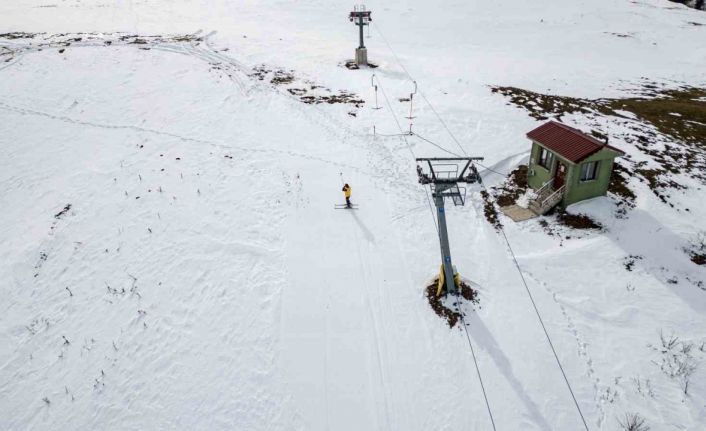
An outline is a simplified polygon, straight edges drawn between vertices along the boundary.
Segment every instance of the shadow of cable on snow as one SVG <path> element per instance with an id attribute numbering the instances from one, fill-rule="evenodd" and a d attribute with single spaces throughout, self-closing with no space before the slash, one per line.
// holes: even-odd
<path id="1" fill-rule="evenodd" d="M 514 374 L 512 367 L 508 359 L 498 345 L 493 336 L 475 312 L 470 312 L 465 315 L 464 319 L 468 325 L 467 328 L 474 342 L 483 349 L 487 351 L 497 367 L 502 373 L 519 398 L 524 404 L 528 413 L 535 424 L 542 430 L 551 431 L 552 429 L 534 401 L 530 397 L 525 390 L 520 382 Z"/>

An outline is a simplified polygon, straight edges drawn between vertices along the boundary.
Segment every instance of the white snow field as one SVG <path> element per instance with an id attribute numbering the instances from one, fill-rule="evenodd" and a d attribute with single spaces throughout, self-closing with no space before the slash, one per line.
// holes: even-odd
<path id="1" fill-rule="evenodd" d="M 339 1 L 55 0 L 0 1 L 0 32 L 40 33 L 33 37 L 0 39 L 0 430 L 493 430 L 469 344 L 473 344 L 496 430 L 618 430 L 626 413 L 638 413 L 653 430 L 706 430 L 706 269 L 691 262 L 683 249 L 706 225 L 705 186 L 696 182 L 671 196 L 685 211 L 663 204 L 642 182 L 630 182 L 638 201 L 625 218 L 616 218 L 614 198 L 598 198 L 575 206 L 600 221 L 607 229 L 565 238 L 547 235 L 536 219 L 518 225 L 503 217 L 506 233 L 586 421 L 584 426 L 504 239 L 484 218 L 479 186 L 469 188 L 467 206 L 448 209 L 453 257 L 460 273 L 480 290 L 480 305 L 466 313 L 467 331 L 451 328 L 432 311 L 423 293 L 439 266 L 438 240 L 424 188 L 418 184 L 413 157 L 449 155 L 416 137 L 383 137 L 408 129 L 408 96 L 417 80 L 413 130 L 453 152 L 462 151 L 444 128 L 453 132 L 465 152 L 486 157 L 484 164 L 504 173 L 527 160 L 530 145 L 524 134 L 539 124 L 487 86 L 506 85 L 567 96 L 604 97 L 629 94 L 642 77 L 670 84 L 706 85 L 706 24 L 706 13 L 665 1 L 596 0 L 592 1 L 369 1 L 375 23 L 366 42 L 377 69 L 349 70 L 341 65 L 354 54 L 358 34 L 346 17 L 354 4 Z M 285 89 L 312 87 L 312 94 L 355 93 L 365 104 L 306 104 Z M 253 74 L 260 69 L 291 71 L 295 81 L 279 87 Z M 342 179 L 351 184 L 358 211 L 337 211 Z M 679 340 L 663 348 L 659 333 Z M 484 171 L 488 186 L 503 177 Z M 371 78 L 380 86 L 377 111 Z M 611 143 L 638 157 L 628 143 Z"/>

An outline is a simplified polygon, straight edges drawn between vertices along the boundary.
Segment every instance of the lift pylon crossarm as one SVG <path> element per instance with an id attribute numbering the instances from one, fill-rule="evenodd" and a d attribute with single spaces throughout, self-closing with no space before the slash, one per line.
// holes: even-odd
<path id="1" fill-rule="evenodd" d="M 473 183 L 480 182 L 480 176 L 476 168 L 473 164 L 473 161 L 483 161 L 484 157 L 458 157 L 456 158 L 416 158 L 419 181 L 422 184 L 428 184 L 432 183 L 439 184 L 447 184 L 452 185 L 460 182 L 465 183 Z M 451 167 L 456 167 L 453 171 L 446 169 L 442 169 L 442 167 Z M 464 164 L 459 175 L 458 171 L 458 167 Z M 422 168 L 422 165 L 426 165 L 428 169 Z"/>

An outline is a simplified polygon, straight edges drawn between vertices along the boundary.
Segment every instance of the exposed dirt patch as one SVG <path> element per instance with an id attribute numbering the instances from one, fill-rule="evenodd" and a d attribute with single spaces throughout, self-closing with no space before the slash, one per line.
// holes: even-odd
<path id="1" fill-rule="evenodd" d="M 525 165 L 520 165 L 510 173 L 506 181 L 496 189 L 499 193 L 496 199 L 497 204 L 502 207 L 514 205 L 519 197 L 526 193 L 528 187 L 527 180 L 528 167 Z"/>
<path id="2" fill-rule="evenodd" d="M 270 81 L 273 84 L 278 85 L 289 84 L 293 82 L 295 78 L 294 75 L 288 72 L 278 70 L 274 72 L 274 75 Z"/>
<path id="3" fill-rule="evenodd" d="M 685 248 L 685 252 L 689 255 L 692 262 L 698 265 L 706 265 L 706 232 L 702 232 L 697 235 L 696 239 L 692 241 L 690 246 L 687 248 Z"/>
<path id="4" fill-rule="evenodd" d="M 433 282 L 433 283 L 426 287 L 425 292 L 430 305 L 436 314 L 440 317 L 446 320 L 450 328 L 454 327 L 463 316 L 459 311 L 459 306 L 455 311 L 447 306 L 450 300 L 455 306 L 462 298 L 472 303 L 476 304 L 479 302 L 478 297 L 478 292 L 474 290 L 463 281 L 460 284 L 460 296 L 456 297 L 448 297 L 448 295 L 437 296 L 438 277 Z"/>
<path id="5" fill-rule="evenodd" d="M 34 33 L 17 32 L 14 32 L 10 33 L 6 33 L 0 34 L 0 38 L 5 39 L 11 40 L 18 39 L 29 39 L 33 38 L 38 34 Z"/>
<path id="6" fill-rule="evenodd" d="M 296 96 L 300 96 L 306 94 L 307 92 L 307 90 L 302 88 L 288 88 L 287 91 L 291 94 Z"/>
<path id="7" fill-rule="evenodd" d="M 557 238 L 561 247 L 564 241 L 574 238 L 580 238 L 589 232 L 596 232 L 602 230 L 602 226 L 586 215 L 581 214 L 577 215 L 569 214 L 559 209 L 554 209 L 548 213 L 537 222 L 547 235 Z"/>
<path id="8" fill-rule="evenodd" d="M 627 182 L 630 175 L 630 171 L 618 163 L 614 163 L 613 172 L 609 183 L 608 192 L 612 193 L 620 197 L 622 201 L 628 202 L 630 206 L 634 206 L 634 202 L 636 198 L 635 193 L 628 187 Z"/>
<path id="9" fill-rule="evenodd" d="M 344 65 L 347 69 L 352 70 L 358 70 L 362 68 L 355 62 L 356 61 L 351 60 L 344 62 Z M 378 67 L 378 65 L 369 62 L 368 65 L 363 67 L 364 68 L 369 68 L 374 69 Z"/>
<path id="10" fill-rule="evenodd" d="M 575 229 L 593 229 L 600 230 L 603 228 L 601 224 L 595 221 L 588 216 L 583 214 L 572 214 L 565 211 L 558 211 L 557 217 L 557 221 L 563 225 Z"/>
<path id="11" fill-rule="evenodd" d="M 190 34 L 192 35 L 183 35 L 172 37 L 171 40 L 175 42 L 199 42 L 203 41 L 203 38 L 194 34 Z"/>
<path id="12" fill-rule="evenodd" d="M 294 96 L 298 97 L 301 102 L 308 104 L 349 104 L 358 108 L 364 105 L 365 102 L 353 93 L 345 91 L 341 91 L 334 93 L 329 89 L 314 82 L 306 80 L 302 80 L 296 77 L 293 70 L 271 69 L 263 65 L 254 68 L 250 76 L 262 81 L 269 80 L 273 85 L 285 87 L 286 91 Z M 356 113 L 352 113 L 351 116 L 356 116 Z"/>
<path id="13" fill-rule="evenodd" d="M 302 102 L 309 104 L 319 104 L 323 103 L 332 104 L 351 104 L 356 107 L 360 107 L 364 104 L 363 100 L 357 98 L 355 94 L 342 91 L 338 94 L 318 96 L 313 96 L 309 95 L 301 97 Z"/>
<path id="14" fill-rule="evenodd" d="M 484 214 L 489 223 L 497 230 L 502 229 L 502 223 L 500 222 L 498 213 L 496 209 L 493 197 L 485 189 L 480 192 L 484 202 Z"/>

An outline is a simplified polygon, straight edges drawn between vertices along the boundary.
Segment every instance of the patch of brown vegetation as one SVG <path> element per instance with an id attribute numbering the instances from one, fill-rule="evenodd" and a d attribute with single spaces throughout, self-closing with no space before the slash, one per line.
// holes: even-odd
<path id="1" fill-rule="evenodd" d="M 457 310 L 453 310 L 444 305 L 443 300 L 446 295 L 438 296 L 436 295 L 438 283 L 438 277 L 433 282 L 433 283 L 426 287 L 425 292 L 426 296 L 431 307 L 438 316 L 446 320 L 450 328 L 454 327 L 462 317 L 461 313 Z M 460 300 L 461 297 L 466 300 L 476 304 L 479 302 L 478 297 L 478 292 L 474 290 L 463 281 L 460 282 L 460 296 L 455 300 Z"/>
<path id="2" fill-rule="evenodd" d="M 706 89 L 685 86 L 677 89 L 655 91 L 649 98 L 614 99 L 609 101 L 610 108 L 626 110 L 634 113 L 641 119 L 652 124 L 665 135 L 671 136 L 678 140 L 692 144 L 706 149 Z"/>

